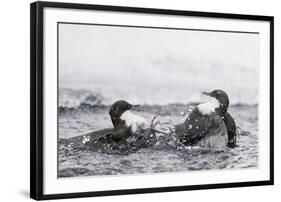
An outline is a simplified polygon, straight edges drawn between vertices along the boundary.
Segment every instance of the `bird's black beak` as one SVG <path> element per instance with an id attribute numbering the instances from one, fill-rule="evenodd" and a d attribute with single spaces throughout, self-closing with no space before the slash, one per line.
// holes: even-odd
<path id="1" fill-rule="evenodd" d="M 211 93 L 207 92 L 203 92 L 202 94 L 209 96 L 211 96 Z"/>

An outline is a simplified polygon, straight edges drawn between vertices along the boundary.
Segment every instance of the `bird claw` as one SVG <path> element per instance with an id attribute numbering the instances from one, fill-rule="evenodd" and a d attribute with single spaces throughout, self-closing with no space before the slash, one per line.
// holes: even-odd
<path id="1" fill-rule="evenodd" d="M 154 129 L 155 129 L 156 126 L 160 124 L 160 121 L 156 121 L 155 123 L 155 121 L 157 117 L 155 115 L 151 121 L 150 127 Z"/>
<path id="2" fill-rule="evenodd" d="M 167 133 L 159 130 L 155 128 L 157 127 L 156 126 L 160 124 L 160 121 L 156 121 L 155 123 L 155 121 L 157 117 L 155 115 L 151 121 L 151 124 L 150 125 L 151 131 L 153 135 L 156 135 L 156 133 L 159 133 L 167 135 Z"/>
<path id="3" fill-rule="evenodd" d="M 151 129 L 154 125 L 154 122 L 156 118 L 156 116 L 154 116 L 151 121 L 150 125 Z"/>

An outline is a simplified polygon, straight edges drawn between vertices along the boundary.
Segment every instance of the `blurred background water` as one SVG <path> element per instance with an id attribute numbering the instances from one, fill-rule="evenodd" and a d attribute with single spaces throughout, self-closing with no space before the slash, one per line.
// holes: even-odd
<path id="1" fill-rule="evenodd" d="M 200 92 L 219 88 L 224 90 L 229 94 L 232 104 L 240 103 L 257 104 L 258 100 L 259 56 L 259 34 L 180 30 L 169 30 L 145 28 L 119 27 L 83 25 L 60 24 L 59 31 L 59 89 L 65 88 L 73 90 L 87 90 L 93 93 L 99 93 L 104 97 L 103 104 L 109 105 L 121 98 L 134 103 L 145 104 L 163 104 L 201 102 Z M 63 104 L 65 96 L 64 92 L 60 91 L 60 105 Z"/>

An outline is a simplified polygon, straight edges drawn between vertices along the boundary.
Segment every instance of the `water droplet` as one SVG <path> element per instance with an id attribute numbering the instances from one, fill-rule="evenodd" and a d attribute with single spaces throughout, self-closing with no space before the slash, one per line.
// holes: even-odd
<path id="1" fill-rule="evenodd" d="M 186 114 L 186 112 L 181 112 L 180 114 L 181 116 L 185 116 Z"/>

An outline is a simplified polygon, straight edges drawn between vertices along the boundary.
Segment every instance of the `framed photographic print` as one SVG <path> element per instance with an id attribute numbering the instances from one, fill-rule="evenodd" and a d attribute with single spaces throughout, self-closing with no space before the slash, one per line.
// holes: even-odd
<path id="1" fill-rule="evenodd" d="M 113 195 L 192 190 L 263 185 L 273 185 L 273 60 L 273 36 L 274 30 L 273 17 L 265 16 L 141 8 L 48 2 L 36 2 L 31 4 L 31 195 L 36 200 Z"/>

